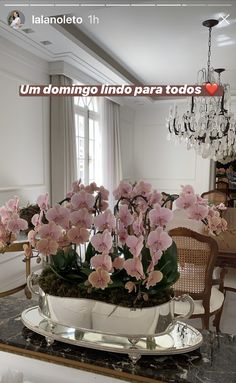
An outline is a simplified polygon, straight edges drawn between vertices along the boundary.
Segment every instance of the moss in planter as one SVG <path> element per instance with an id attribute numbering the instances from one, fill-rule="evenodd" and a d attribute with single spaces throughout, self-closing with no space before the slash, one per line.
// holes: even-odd
<path id="1" fill-rule="evenodd" d="M 164 303 L 168 301 L 173 295 L 173 291 L 171 288 L 159 292 L 159 294 L 150 296 L 147 301 L 141 298 L 139 301 L 137 298 L 137 293 L 128 293 L 127 289 L 120 287 L 108 288 L 104 290 L 98 289 L 92 289 L 90 293 L 86 287 L 82 288 L 76 283 L 71 283 L 64 280 L 55 275 L 55 273 L 49 268 L 45 268 L 42 273 L 39 280 L 39 284 L 44 292 L 50 295 L 63 297 L 80 298 L 84 298 L 97 300 L 109 303 L 126 307 L 134 307 L 139 308 L 146 307 L 150 307 Z"/>

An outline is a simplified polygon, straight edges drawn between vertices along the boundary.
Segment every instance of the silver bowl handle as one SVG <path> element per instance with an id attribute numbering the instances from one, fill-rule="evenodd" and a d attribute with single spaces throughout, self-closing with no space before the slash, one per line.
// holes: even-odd
<path id="1" fill-rule="evenodd" d="M 38 285 L 39 275 L 37 273 L 33 272 L 27 277 L 27 286 L 30 292 L 35 295 L 39 295 L 39 289 L 38 291 L 39 286 Z"/>
<path id="2" fill-rule="evenodd" d="M 184 294 L 184 295 L 178 297 L 174 297 L 173 300 L 174 301 L 179 301 L 186 302 L 186 300 L 189 304 L 189 312 L 188 310 L 187 314 L 182 314 L 175 317 L 174 318 L 174 322 L 179 321 L 177 320 L 187 319 L 191 317 L 194 311 L 194 301 L 188 294 Z"/>

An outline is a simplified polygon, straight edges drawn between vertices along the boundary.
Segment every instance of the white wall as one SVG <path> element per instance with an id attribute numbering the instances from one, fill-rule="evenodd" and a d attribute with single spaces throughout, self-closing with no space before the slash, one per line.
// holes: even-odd
<path id="1" fill-rule="evenodd" d="M 19 85 L 25 83 L 34 84 L 46 84 L 49 80 L 47 63 L 25 51 L 1 37 L 0 38 L 0 86 L 1 90 L 0 101 L 0 206 L 5 203 L 8 199 L 16 195 L 20 196 L 20 202 L 21 206 L 25 206 L 29 202 L 35 202 L 38 195 L 50 190 L 49 138 L 49 98 L 35 97 L 21 97 L 18 95 L 19 89 Z M 24 257 L 19 253 L 0 254 L 0 291 L 5 291 L 25 283 L 25 265 L 22 261 Z"/>
<path id="2" fill-rule="evenodd" d="M 1 139 L 0 160 L 0 205 L 12 196 L 19 195 L 22 206 L 29 202 L 33 202 L 39 194 L 50 190 L 49 165 L 49 98 L 35 97 L 20 97 L 18 94 L 20 84 L 45 84 L 49 82 L 48 69 L 48 63 L 19 48 L 15 45 L 0 36 L 0 50 L 1 54 L 0 65 L 0 84 L 1 88 L 0 101 L 0 135 Z"/>
<path id="3" fill-rule="evenodd" d="M 141 106 L 135 112 L 128 108 L 122 110 L 121 119 L 123 171 L 124 177 L 133 180 L 143 179 L 149 182 L 160 191 L 164 191 L 170 193 L 179 193 L 181 184 L 191 184 L 199 194 L 209 189 L 209 179 L 210 161 L 203 159 L 195 154 L 194 150 L 187 151 L 184 145 L 175 145 L 167 140 L 166 116 L 168 116 L 169 108 L 173 101 L 162 100 L 149 105 Z M 185 104 L 181 100 L 180 107 Z M 134 120 L 132 126 L 132 118 L 134 112 Z"/>

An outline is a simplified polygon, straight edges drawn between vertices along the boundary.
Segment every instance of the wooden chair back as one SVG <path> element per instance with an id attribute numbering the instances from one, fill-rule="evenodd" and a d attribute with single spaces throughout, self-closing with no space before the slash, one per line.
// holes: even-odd
<path id="1" fill-rule="evenodd" d="M 208 200 L 209 204 L 219 205 L 221 203 L 227 204 L 227 195 L 226 193 L 216 189 L 206 192 L 202 193 L 201 196 L 203 198 Z"/>
<path id="2" fill-rule="evenodd" d="M 213 270 L 218 252 L 218 247 L 216 241 L 210 237 L 198 233 L 186 228 L 178 228 L 170 230 L 169 234 L 176 244 L 178 252 L 178 268 L 180 275 L 179 280 L 175 283 L 174 288 L 176 295 L 187 293 L 194 299 L 203 301 L 205 312 L 209 314 L 209 309 L 212 281 Z"/>
<path id="3" fill-rule="evenodd" d="M 28 257 L 24 256 L 24 245 L 29 243 L 27 241 L 23 242 L 17 242 L 13 243 L 9 246 L 8 246 L 4 249 L 4 253 L 18 252 L 22 252 L 22 259 L 25 263 L 25 282 L 22 284 L 18 286 L 8 290 L 1 292 L 0 293 L 0 298 L 8 296 L 16 293 L 22 290 L 24 290 L 27 298 L 31 298 L 31 295 L 27 288 L 27 285 L 26 280 L 28 276 L 31 272 L 31 259 Z"/>

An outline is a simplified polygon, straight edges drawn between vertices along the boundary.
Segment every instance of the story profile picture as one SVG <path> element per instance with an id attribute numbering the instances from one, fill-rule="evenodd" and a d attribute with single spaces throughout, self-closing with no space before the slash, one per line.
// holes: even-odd
<path id="1" fill-rule="evenodd" d="M 23 13 L 21 11 L 17 10 L 14 10 L 9 13 L 7 21 L 8 21 L 8 25 L 12 28 L 16 30 L 20 29 L 24 24 L 25 22 L 25 17 Z"/>

